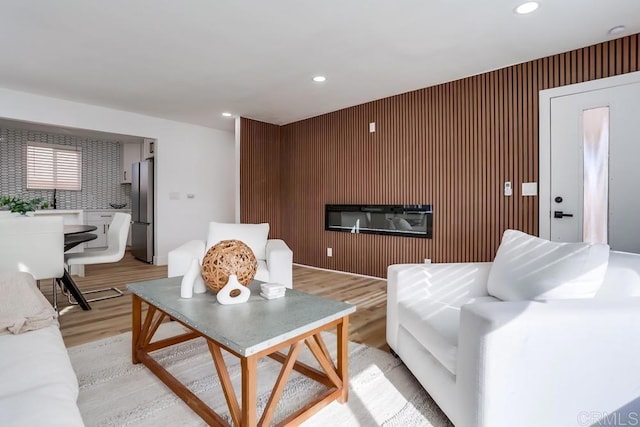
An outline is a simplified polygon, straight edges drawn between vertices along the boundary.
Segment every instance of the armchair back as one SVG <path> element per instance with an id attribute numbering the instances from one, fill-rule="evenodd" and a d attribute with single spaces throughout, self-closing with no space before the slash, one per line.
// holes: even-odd
<path id="1" fill-rule="evenodd" d="M 209 232 L 205 251 L 217 243 L 223 240 L 240 240 L 249 246 L 253 252 L 257 260 L 266 260 L 266 248 L 269 231 L 269 223 L 253 224 L 219 223 L 215 222 L 209 223 Z"/>

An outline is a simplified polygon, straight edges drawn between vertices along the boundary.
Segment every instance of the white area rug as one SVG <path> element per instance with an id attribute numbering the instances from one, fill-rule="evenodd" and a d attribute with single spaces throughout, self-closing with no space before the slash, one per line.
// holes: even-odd
<path id="1" fill-rule="evenodd" d="M 144 366 L 131 364 L 131 334 L 128 333 L 68 349 L 71 360 L 78 377 L 80 388 L 78 403 L 86 426 L 204 426 L 204 422 Z M 381 350 L 350 342 L 349 349 L 350 392 L 348 404 L 332 403 L 305 422 L 304 426 L 431 426 L 438 427 L 451 425 L 446 417 L 399 360 Z M 222 416 L 230 420 L 224 399 L 210 354 L 203 339 L 198 339 L 156 352 L 154 358 Z M 307 398 L 323 390 L 323 386 L 294 372 L 290 378 L 275 415 L 276 422 L 304 404 Z M 268 358 L 262 358 L 258 366 L 258 415 L 267 401 L 281 365 Z M 236 392 L 239 397 L 240 367 L 238 359 L 223 351 Z M 174 335 L 183 328 L 177 323 L 166 323 L 157 331 L 160 336 Z M 335 335 L 325 334 L 325 341 L 331 352 L 335 355 Z M 318 366 L 306 347 L 300 358 L 307 363 Z"/>

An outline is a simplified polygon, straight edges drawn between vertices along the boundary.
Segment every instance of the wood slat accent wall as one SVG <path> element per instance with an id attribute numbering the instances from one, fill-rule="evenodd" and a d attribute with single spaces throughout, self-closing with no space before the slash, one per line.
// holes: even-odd
<path id="1" fill-rule="evenodd" d="M 533 234 L 538 234 L 538 197 L 521 197 L 522 182 L 538 182 L 538 94 L 541 90 L 640 70 L 640 34 L 608 42 L 356 106 L 280 127 L 245 119 L 241 123 L 241 217 L 244 222 L 269 221 L 272 225 L 271 236 L 283 238 L 293 250 L 295 262 L 325 268 L 383 277 L 389 264 L 421 261 L 429 257 L 435 262 L 488 261 L 493 259 L 504 229 L 514 228 Z M 340 203 L 373 204 L 434 204 L 433 240 L 392 236 L 357 235 L 324 231 L 324 205 Z M 512 197 L 503 197 L 502 192 L 504 181 L 512 181 L 514 190 Z M 369 133 L 369 122 L 376 122 L 376 133 Z M 326 257 L 326 247 L 333 247 L 333 257 Z"/>
<path id="2" fill-rule="evenodd" d="M 282 168 L 280 161 L 280 126 L 254 121 L 241 118 L 240 167 L 240 200 L 241 222 L 259 223 L 267 221 L 270 225 L 270 236 L 282 236 L 282 231 L 280 226 L 281 210 L 281 199 L 280 172 Z"/>

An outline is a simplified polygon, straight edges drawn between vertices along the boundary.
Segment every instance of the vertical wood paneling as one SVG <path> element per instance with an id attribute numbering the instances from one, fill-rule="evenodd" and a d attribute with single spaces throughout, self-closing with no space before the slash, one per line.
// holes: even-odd
<path id="1" fill-rule="evenodd" d="M 521 182 L 538 182 L 538 94 L 540 90 L 639 70 L 639 34 L 616 40 L 356 106 L 280 127 L 245 119 L 241 123 L 241 217 L 244 222 L 271 222 L 271 237 L 282 237 L 293 249 L 295 262 L 320 267 L 384 277 L 389 263 L 420 262 L 427 257 L 439 262 L 492 260 L 505 228 L 515 228 L 533 234 L 538 234 L 538 201 L 536 197 L 521 197 Z M 362 235 L 324 231 L 324 205 L 332 203 L 410 204 L 431 203 L 434 207 L 434 239 L 422 239 L 388 236 Z M 508 180 L 513 183 L 513 197 L 502 196 L 503 183 Z M 376 133 L 369 133 L 369 122 L 376 122 Z M 333 257 L 326 257 L 326 247 L 333 247 Z"/>
<path id="2" fill-rule="evenodd" d="M 270 226 L 270 236 L 281 236 L 281 224 L 280 217 L 281 213 L 280 150 L 280 127 L 275 125 L 242 118 L 241 123 L 240 139 L 241 143 L 240 152 L 241 161 L 240 166 L 240 198 L 241 222 L 252 223 L 268 222 Z"/>

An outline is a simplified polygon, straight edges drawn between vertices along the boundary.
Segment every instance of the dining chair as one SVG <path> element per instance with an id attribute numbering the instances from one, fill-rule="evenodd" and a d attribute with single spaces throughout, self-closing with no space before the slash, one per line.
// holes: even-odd
<path id="1" fill-rule="evenodd" d="M 58 279 L 64 275 L 64 247 L 63 218 L 59 216 L 32 217 L 26 216 L 1 216 L 0 221 L 0 273 L 19 272 L 28 272 L 38 281 L 45 279 Z M 54 281 L 52 305 L 57 309 L 57 299 L 56 286 Z"/>
<path id="2" fill-rule="evenodd" d="M 64 256 L 65 262 L 68 267 L 72 265 L 81 265 L 111 263 L 120 261 L 124 256 L 131 218 L 130 214 L 119 212 L 115 214 L 107 232 L 107 245 L 106 249 L 98 250 L 90 249 L 82 252 L 65 254 Z M 87 300 L 89 302 L 94 302 L 119 297 L 123 295 L 122 291 L 114 286 L 100 289 L 83 292 L 83 295 L 105 292 L 113 292 L 114 294 Z M 76 304 L 71 295 L 67 294 L 70 304 Z"/>

